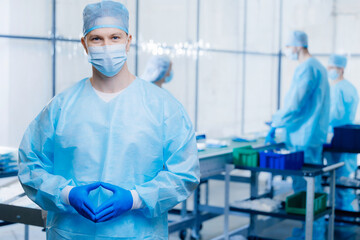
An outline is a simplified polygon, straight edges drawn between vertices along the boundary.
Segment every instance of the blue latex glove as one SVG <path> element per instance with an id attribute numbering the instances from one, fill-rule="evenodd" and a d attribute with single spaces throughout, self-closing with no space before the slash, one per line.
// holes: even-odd
<path id="1" fill-rule="evenodd" d="M 96 188 L 100 187 L 100 182 L 99 182 L 91 184 L 72 188 L 69 194 L 69 202 L 70 204 L 79 214 L 92 221 L 95 222 L 96 218 L 96 214 L 95 216 L 96 211 L 94 206 L 88 197 L 89 193 L 93 190 L 98 189 Z"/>
<path id="2" fill-rule="evenodd" d="M 272 121 L 268 121 L 264 123 L 269 126 L 270 127 L 271 127 Z"/>
<path id="3" fill-rule="evenodd" d="M 276 143 L 274 139 L 275 139 L 276 128 L 272 127 L 271 128 L 268 134 L 265 139 L 265 143 L 268 143 L 272 144 Z"/>
<path id="4" fill-rule="evenodd" d="M 232 137 L 232 141 L 237 142 L 256 142 L 256 140 L 254 139 L 247 139 L 238 137 L 234 137 L 233 139 Z"/>
<path id="5" fill-rule="evenodd" d="M 119 216 L 124 213 L 128 211 L 132 208 L 133 202 L 133 200 L 132 195 L 130 191 L 114 185 L 106 183 L 101 183 L 102 187 L 113 192 L 113 195 L 98 208 L 96 212 L 96 222 L 104 222 L 112 219 Z"/>

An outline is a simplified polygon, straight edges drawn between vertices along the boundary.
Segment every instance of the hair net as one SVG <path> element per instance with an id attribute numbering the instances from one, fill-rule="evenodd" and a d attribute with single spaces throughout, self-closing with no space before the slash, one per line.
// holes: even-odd
<path id="1" fill-rule="evenodd" d="M 301 47 L 308 47 L 308 37 L 306 33 L 301 31 L 292 31 L 290 35 L 287 42 L 286 41 L 286 46 Z"/>
<path id="2" fill-rule="evenodd" d="M 170 66 L 171 61 L 168 56 L 160 55 L 162 56 L 157 55 L 159 56 L 153 56 L 149 61 L 146 66 L 146 68 L 141 78 L 145 80 L 150 82 L 154 82 L 158 81 L 164 77 L 168 70 Z"/>
<path id="3" fill-rule="evenodd" d="M 85 37 L 90 31 L 100 28 L 104 28 L 107 27 L 120 29 L 124 31 L 128 34 L 129 20 L 129 13 L 126 7 L 122 4 L 118 2 L 108 1 L 104 1 L 92 4 L 88 4 L 84 9 L 83 14 L 83 33 Z"/>
<path id="4" fill-rule="evenodd" d="M 329 66 L 333 66 L 341 68 L 345 68 L 347 64 L 347 58 L 345 56 L 337 55 L 334 54 L 330 56 L 328 63 Z"/>

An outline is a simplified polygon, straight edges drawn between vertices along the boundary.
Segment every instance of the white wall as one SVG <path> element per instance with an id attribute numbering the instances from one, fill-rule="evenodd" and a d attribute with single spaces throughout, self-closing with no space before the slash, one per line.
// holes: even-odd
<path id="1" fill-rule="evenodd" d="M 1 128 L 0 137 L 0 144 L 17 147 L 20 141 L 25 128 L 47 102 L 51 97 L 51 56 L 52 50 L 50 44 L 46 41 L 41 41 L 10 39 L 0 38 L 1 51 L 0 58 L 0 68 L 1 82 L 0 89 L 1 107 L 0 124 Z M 0 13 L 2 22 L 0 29 L 0 34 L 17 34 L 26 35 L 45 36 L 49 33 L 50 27 L 49 21 L 51 14 L 49 1 L 42 0 L 36 1 L 16 0 L 18 1 L 1 1 Z M 32 14 L 32 17 L 28 16 L 31 8 L 44 14 Z"/>
<path id="2" fill-rule="evenodd" d="M 298 0 L 284 1 L 283 42 L 284 42 L 290 31 L 296 29 L 302 30 L 308 33 L 309 41 L 309 51 L 316 56 L 316 54 L 330 54 L 334 53 L 339 54 L 346 54 L 348 57 L 348 65 L 345 71 L 345 76 L 349 81 L 353 83 L 358 90 L 360 89 L 360 56 L 354 57 L 351 54 L 360 54 L 360 1 L 354 0 L 314 0 L 310 1 Z M 290 85 L 292 79 L 292 75 L 296 66 L 296 63 L 283 58 L 282 75 L 282 86 L 281 95 L 283 99 Z M 328 57 L 317 57 L 326 68 Z M 360 110 L 357 111 L 356 121 L 360 121 Z"/>
<path id="3" fill-rule="evenodd" d="M 0 105 L 0 145 L 7 145 L 9 144 L 8 140 L 9 136 L 9 106 L 10 108 L 9 99 L 9 83 L 10 85 L 9 78 L 9 72 L 10 68 L 8 58 L 9 60 L 9 48 L 5 47 L 9 44 L 9 40 L 1 39 L 0 42 L 0 46 L 2 46 L 0 49 L 1 53 L 0 62 Z M 9 32 L 9 23 L 8 18 L 9 20 L 10 7 L 9 0 L 3 0 L 1 5 L 0 12 L 0 17 L 1 27 L 1 31 L 5 32 Z"/>

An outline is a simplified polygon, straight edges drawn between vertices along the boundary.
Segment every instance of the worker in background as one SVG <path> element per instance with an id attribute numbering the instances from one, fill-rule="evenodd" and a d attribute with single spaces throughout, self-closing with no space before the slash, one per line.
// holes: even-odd
<path id="1" fill-rule="evenodd" d="M 334 127 L 349 124 L 353 124 L 354 122 L 359 100 L 358 94 L 356 88 L 348 80 L 344 79 L 344 73 L 347 63 L 346 57 L 338 55 L 331 55 L 328 64 L 328 75 L 331 87 L 330 90 L 331 101 L 330 114 L 330 131 L 332 132 Z M 357 154 L 343 153 L 326 153 L 325 157 L 330 165 L 339 162 L 345 162 L 344 166 L 336 170 L 336 178 L 345 177 L 354 177 L 357 166 Z M 336 195 L 335 208 L 343 210 L 352 211 L 354 210 L 351 204 L 355 198 L 355 194 L 354 190 L 348 189 L 336 188 Z"/>
<path id="2" fill-rule="evenodd" d="M 290 59 L 298 62 L 299 64 L 295 70 L 290 88 L 286 95 L 283 106 L 273 116 L 271 125 L 271 129 L 267 137 L 267 141 L 275 139 L 275 132 L 277 128 L 283 128 L 285 131 L 285 140 L 287 148 L 292 151 L 304 151 L 305 163 L 314 164 L 322 164 L 322 147 L 326 140 L 329 122 L 330 100 L 329 84 L 327 77 L 327 70 L 319 61 L 310 55 L 308 48 L 308 38 L 305 32 L 299 31 L 293 31 L 290 36 L 286 44 L 285 55 Z M 314 222 L 314 239 L 323 239 L 325 236 L 325 225 L 324 218 Z M 293 177 L 293 186 L 294 192 L 306 191 L 306 182 L 304 178 L 298 177 Z M 295 239 L 304 237 L 304 229 L 294 229 L 293 235 Z M 316 178 L 315 183 L 317 192 L 321 191 L 321 185 L 320 178 Z"/>
<path id="3" fill-rule="evenodd" d="M 168 56 L 161 55 L 157 55 L 151 57 L 147 64 L 144 72 L 141 78 L 149 82 L 151 82 L 161 88 L 164 83 L 168 83 L 172 80 L 173 76 L 172 63 Z"/>
<path id="4" fill-rule="evenodd" d="M 177 204 L 187 199 L 199 183 L 199 164 L 194 129 L 190 120 L 182 105 L 168 92 L 134 76 L 128 71 L 127 58 L 132 38 L 128 31 L 129 21 L 128 9 L 120 3 L 108 1 L 86 5 L 83 14 L 83 36 L 81 41 L 92 67 L 92 77 L 81 80 L 72 87 L 54 97 L 40 113 L 26 130 L 19 149 L 19 179 L 27 195 L 43 209 L 48 211 L 47 224 L 47 239 L 168 239 L 167 212 Z"/>

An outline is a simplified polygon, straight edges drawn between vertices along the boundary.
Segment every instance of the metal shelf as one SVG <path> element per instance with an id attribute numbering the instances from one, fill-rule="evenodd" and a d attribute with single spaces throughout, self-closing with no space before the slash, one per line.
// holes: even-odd
<path id="1" fill-rule="evenodd" d="M 42 227 L 46 226 L 45 225 L 40 209 L 24 207 L 17 206 L 5 204 L 0 204 L 0 219 L 7 222 L 20 223 L 37 226 Z"/>
<path id="2" fill-rule="evenodd" d="M 323 146 L 323 152 L 327 152 L 342 153 L 350 153 L 359 154 L 360 152 L 360 150 L 349 150 L 337 148 L 335 148 L 328 146 Z"/>
<path id="3" fill-rule="evenodd" d="M 253 171 L 256 172 L 268 172 L 273 173 L 277 175 L 290 176 L 301 176 L 312 177 L 320 175 L 324 173 L 324 168 L 325 170 L 326 166 L 322 165 L 304 164 L 302 169 L 300 170 L 293 170 L 275 169 L 267 168 L 255 167 L 251 167 L 235 166 L 236 169 L 247 170 Z"/>
<path id="4" fill-rule="evenodd" d="M 336 184 L 336 188 L 349 189 L 359 190 L 360 188 L 360 186 L 350 185 Z M 323 182 L 322 185 L 323 186 L 329 186 L 331 185 L 327 182 Z"/>
<path id="5" fill-rule="evenodd" d="M 17 176 L 18 172 L 16 171 L 12 172 L 6 173 L 1 173 L 0 176 L 0 178 L 4 178 L 9 177 Z"/>
<path id="6" fill-rule="evenodd" d="M 268 216 L 270 218 L 276 218 L 297 220 L 305 222 L 305 239 L 313 239 L 313 221 L 326 215 L 329 215 L 328 234 L 328 239 L 332 240 L 334 236 L 334 213 L 335 191 L 335 171 L 344 165 L 343 161 L 338 163 L 326 166 L 322 165 L 318 165 L 304 164 L 303 168 L 299 170 L 291 170 L 275 169 L 255 167 L 246 167 L 236 166 L 229 164 L 226 165 L 225 180 L 225 189 L 224 230 L 224 238 L 227 239 L 236 232 L 229 232 L 229 215 L 243 213 L 250 215 L 250 222 L 248 230 L 248 234 L 254 234 L 256 230 L 256 222 L 259 220 L 258 215 Z M 249 170 L 251 174 L 250 193 L 251 198 L 258 198 L 259 194 L 258 186 L 259 182 L 258 177 L 260 172 L 269 172 L 275 175 L 304 177 L 306 181 L 306 190 L 307 194 L 306 199 L 306 215 L 287 214 L 284 208 L 276 211 L 269 212 L 247 209 L 237 207 L 229 203 L 230 195 L 230 174 L 234 169 Z M 315 177 L 323 174 L 329 172 L 331 181 L 329 200 L 329 205 L 332 207 L 328 207 L 322 212 L 314 215 L 315 182 Z"/>
<path id="7" fill-rule="evenodd" d="M 261 215 L 279 218 L 296 220 L 303 221 L 305 221 L 305 215 L 301 215 L 291 214 L 286 213 L 285 209 L 279 209 L 278 211 L 274 212 L 268 212 L 257 210 L 256 210 L 241 208 L 234 206 L 230 206 L 230 212 L 239 212 L 251 214 L 256 215 Z M 328 207 L 324 211 L 318 214 L 314 215 L 314 220 L 315 220 L 324 216 L 331 213 L 331 209 L 332 208 Z"/>

